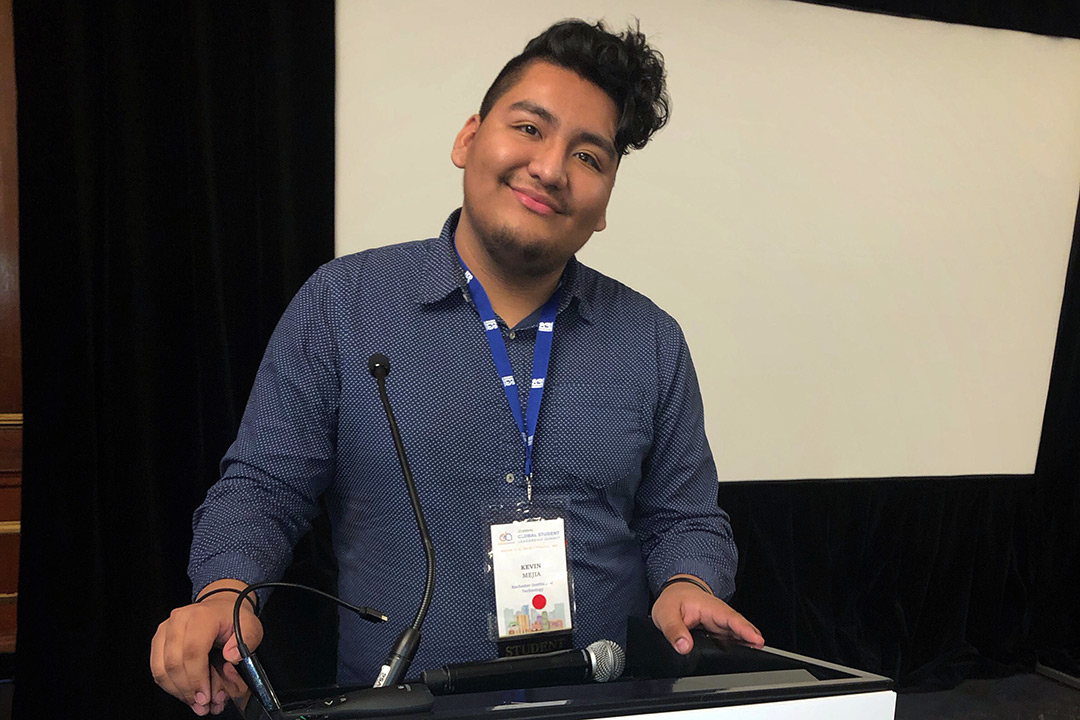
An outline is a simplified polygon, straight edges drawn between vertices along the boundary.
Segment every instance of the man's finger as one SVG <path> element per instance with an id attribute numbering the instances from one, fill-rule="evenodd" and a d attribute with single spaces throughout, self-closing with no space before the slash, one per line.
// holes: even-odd
<path id="1" fill-rule="evenodd" d="M 174 610 L 165 624 L 165 634 L 162 645 L 162 665 L 167 676 L 169 682 L 174 688 L 173 694 L 195 710 L 195 697 L 198 687 L 192 687 L 189 682 L 185 664 L 184 645 L 184 637 L 187 623 L 185 613 L 180 610 Z"/>
<path id="2" fill-rule="evenodd" d="M 239 662 L 241 658 L 235 637 L 230 637 L 225 643 L 222 649 L 222 654 L 227 663 L 235 664 Z"/>
<path id="3" fill-rule="evenodd" d="M 703 614 L 701 621 L 702 626 L 707 630 L 714 633 L 732 637 L 755 647 L 761 647 L 764 643 L 763 637 L 758 629 L 744 617 L 724 603 L 722 612 L 714 614 Z"/>
<path id="4" fill-rule="evenodd" d="M 223 711 L 228 698 L 225 686 L 225 681 L 215 668 L 211 668 L 210 683 L 211 690 L 210 705 L 210 712 L 215 715 L 219 714 Z"/>
<path id="5" fill-rule="evenodd" d="M 763 635 L 756 627 L 740 614 L 736 614 L 729 622 L 729 626 L 734 633 L 745 642 L 755 647 L 762 647 L 764 643 Z"/>
<path id="6" fill-rule="evenodd" d="M 170 677 L 165 666 L 164 647 L 167 630 L 166 623 L 162 623 L 159 627 L 152 640 L 150 658 L 151 671 L 156 683 L 167 692 L 183 700 L 182 694 Z"/>
<path id="7" fill-rule="evenodd" d="M 662 632 L 678 653 L 685 655 L 690 652 L 693 646 L 693 642 L 689 631 L 678 609 L 670 610 L 654 607 L 653 614 L 653 622 Z"/>
<path id="8" fill-rule="evenodd" d="M 227 693 L 236 700 L 243 697 L 249 692 L 246 684 L 239 674 L 235 666 L 227 663 L 223 669 L 225 688 Z"/>
<path id="9" fill-rule="evenodd" d="M 263 635 L 263 631 L 261 623 L 253 613 L 244 611 L 241 615 L 241 631 L 244 643 L 250 651 L 254 652 L 261 642 Z M 220 638 L 225 641 L 222 650 L 223 656 L 227 662 L 235 664 L 240 662 L 241 657 L 234 632 L 230 631 L 227 638 Z"/>
<path id="10" fill-rule="evenodd" d="M 204 715 L 209 712 L 210 698 L 210 685 L 208 653 L 213 644 L 215 632 L 213 627 L 207 627 L 206 622 L 199 622 L 197 609 L 189 606 L 185 612 L 180 613 L 176 627 L 170 634 L 169 644 L 175 643 L 175 653 L 180 656 L 180 664 L 176 671 L 172 674 L 177 685 L 186 691 L 185 700 L 197 714 Z"/>

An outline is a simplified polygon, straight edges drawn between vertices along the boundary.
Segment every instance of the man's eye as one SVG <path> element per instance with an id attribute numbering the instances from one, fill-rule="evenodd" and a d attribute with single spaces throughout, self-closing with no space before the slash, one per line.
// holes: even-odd
<path id="1" fill-rule="evenodd" d="M 538 135 L 540 130 L 533 125 L 529 124 L 525 124 L 520 126 L 519 125 L 519 129 L 526 133 L 530 135 Z"/>
<path id="2" fill-rule="evenodd" d="M 579 152 L 575 154 L 577 157 L 587 164 L 598 170 L 600 169 L 599 163 L 594 156 L 588 153 L 584 152 Z"/>

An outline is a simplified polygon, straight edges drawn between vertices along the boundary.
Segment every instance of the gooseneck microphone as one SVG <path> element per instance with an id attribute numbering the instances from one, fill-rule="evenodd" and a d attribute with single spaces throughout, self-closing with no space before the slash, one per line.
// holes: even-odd
<path id="1" fill-rule="evenodd" d="M 622 647 L 610 640 L 599 640 L 582 649 L 563 650 L 547 653 L 478 662 L 453 664 L 422 672 L 423 683 L 435 694 L 463 693 L 575 684 L 586 682 L 605 682 L 618 678 L 625 668 L 625 654 Z"/>
<path id="2" fill-rule="evenodd" d="M 420 639 L 420 629 L 430 606 L 435 584 L 435 561 L 432 541 L 423 515 L 415 485 L 396 421 L 391 408 L 385 385 L 386 378 L 390 372 L 390 360 L 380 352 L 369 356 L 369 372 L 376 379 L 381 400 L 390 428 L 393 441 L 406 485 L 417 525 L 423 544 L 426 562 L 426 581 L 421 603 L 411 625 L 403 630 L 387 657 L 374 684 L 376 688 L 399 683 L 407 671 L 415 655 Z"/>
<path id="3" fill-rule="evenodd" d="M 233 608 L 234 632 L 241 657 L 236 669 L 271 720 L 341 719 L 424 712 L 432 707 L 434 700 L 428 688 L 421 684 L 400 684 L 416 652 L 420 639 L 420 628 L 429 609 L 434 590 L 435 572 L 433 545 L 426 524 L 398 428 L 390 406 L 385 386 L 385 380 L 390 370 L 390 363 L 384 354 L 376 353 L 369 358 L 369 371 L 375 377 L 424 548 L 427 564 L 427 576 L 421 605 L 411 625 L 402 632 L 381 669 L 374 687 L 343 690 L 337 695 L 300 701 L 282 705 L 257 658 L 243 641 L 239 620 L 240 610 L 246 598 L 251 592 L 264 587 L 298 587 L 324 596 L 353 611 L 368 621 L 383 622 L 388 618 L 380 612 L 366 607 L 356 607 L 313 588 L 286 583 L 267 582 L 250 585 L 238 594 Z M 211 663 L 222 673 L 225 662 L 218 647 L 211 651 Z"/>
<path id="4" fill-rule="evenodd" d="M 368 364 L 369 373 L 379 381 L 384 381 L 390 372 L 390 361 L 383 353 L 374 353 L 369 357 Z"/>

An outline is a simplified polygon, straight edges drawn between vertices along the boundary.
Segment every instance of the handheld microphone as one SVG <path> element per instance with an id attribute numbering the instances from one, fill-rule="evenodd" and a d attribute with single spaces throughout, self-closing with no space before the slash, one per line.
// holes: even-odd
<path id="1" fill-rule="evenodd" d="M 587 682 L 605 682 L 618 678 L 625 668 L 625 652 L 617 643 L 609 640 L 599 640 L 582 649 L 563 650 L 547 653 L 478 662 L 445 665 L 422 673 L 422 681 L 435 694 L 465 693 L 573 684 Z"/>
<path id="2" fill-rule="evenodd" d="M 433 547 L 395 418 L 392 411 L 384 382 L 390 371 L 390 360 L 380 352 L 369 356 L 369 372 L 376 379 L 381 400 L 390 428 L 392 437 L 424 548 L 427 569 L 425 586 L 421 604 L 411 625 L 402 631 L 382 667 L 374 684 L 375 689 L 401 682 L 413 659 L 420 641 L 420 629 L 431 603 L 435 581 L 435 563 Z"/>

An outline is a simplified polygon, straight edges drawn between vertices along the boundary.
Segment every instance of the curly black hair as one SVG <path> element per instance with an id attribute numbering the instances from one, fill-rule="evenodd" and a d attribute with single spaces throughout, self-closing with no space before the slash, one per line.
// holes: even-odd
<path id="1" fill-rule="evenodd" d="M 518 81 L 530 64 L 537 61 L 545 61 L 572 71 L 602 89 L 612 100 L 619 112 L 614 143 L 620 156 L 627 154 L 631 148 L 640 149 L 646 145 L 653 134 L 668 121 L 670 100 L 666 88 L 663 54 L 649 46 L 639 24 L 620 34 L 609 32 L 602 21 L 592 24 L 574 18 L 558 22 L 528 42 L 523 52 L 509 61 L 503 68 L 485 94 L 479 112 L 482 121 L 501 96 Z"/>

